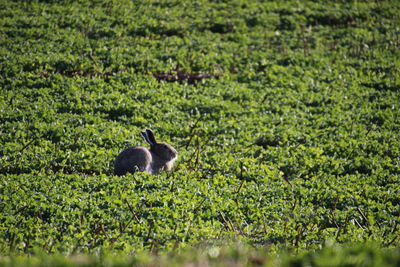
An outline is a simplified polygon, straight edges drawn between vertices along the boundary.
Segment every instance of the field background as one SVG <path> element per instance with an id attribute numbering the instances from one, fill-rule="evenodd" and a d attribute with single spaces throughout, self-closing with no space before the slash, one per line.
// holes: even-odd
<path id="1" fill-rule="evenodd" d="M 317 265 L 337 254 L 353 263 L 396 265 L 400 260 L 400 135 L 400 1 L 52 1 L 10 1 L 0 0 L 0 256 L 0 264 L 20 264 L 39 254 L 32 264 L 48 260 L 66 264 L 98 262 L 97 256 L 125 254 L 136 258 L 118 258 L 126 263 L 139 262 L 154 264 L 154 254 L 190 262 L 217 264 L 285 264 L 285 260 L 273 261 L 281 258 L 275 255 L 289 255 L 287 262 Z M 171 143 L 180 152 L 174 171 L 157 175 L 139 174 L 118 177 L 112 175 L 114 159 L 123 148 L 144 144 L 139 131 L 151 127 L 159 140 Z M 85 255 L 71 263 L 62 256 Z"/>

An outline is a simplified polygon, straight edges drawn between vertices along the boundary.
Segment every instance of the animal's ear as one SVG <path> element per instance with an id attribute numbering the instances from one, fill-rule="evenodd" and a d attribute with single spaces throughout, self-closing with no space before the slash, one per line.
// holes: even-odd
<path id="1" fill-rule="evenodd" d="M 146 130 L 148 141 L 150 141 L 149 144 L 156 144 L 157 142 L 152 131 L 150 129 L 146 129 Z"/>
<path id="2" fill-rule="evenodd" d="M 141 134 L 147 143 L 151 145 L 152 144 L 149 139 L 146 131 L 142 131 Z"/>

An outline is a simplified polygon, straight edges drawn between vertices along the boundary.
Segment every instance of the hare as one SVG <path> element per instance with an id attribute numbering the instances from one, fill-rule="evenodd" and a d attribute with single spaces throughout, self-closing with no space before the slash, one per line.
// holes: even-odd
<path id="1" fill-rule="evenodd" d="M 150 145 L 150 149 L 140 146 L 136 146 L 125 149 L 116 158 L 114 166 L 114 175 L 124 175 L 127 173 L 133 173 L 137 171 L 141 172 L 145 171 L 149 173 L 156 174 L 161 169 L 170 171 L 178 155 L 177 151 L 169 144 L 162 142 L 157 142 L 152 131 L 148 128 L 140 133 L 144 138 L 146 142 Z"/>

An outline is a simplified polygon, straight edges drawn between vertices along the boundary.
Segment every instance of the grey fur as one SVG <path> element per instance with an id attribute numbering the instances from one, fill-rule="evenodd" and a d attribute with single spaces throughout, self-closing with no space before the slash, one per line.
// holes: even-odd
<path id="1" fill-rule="evenodd" d="M 151 144 L 151 143 L 149 139 L 146 131 L 142 131 L 141 134 L 145 140 L 150 146 Z"/>
<path id="2" fill-rule="evenodd" d="M 170 171 L 178 155 L 177 151 L 169 144 L 162 142 L 157 142 L 152 131 L 148 128 L 140 133 L 144 138 L 146 142 L 150 145 L 150 149 L 140 146 L 136 146 L 128 148 L 122 151 L 117 157 L 114 164 L 114 175 L 124 175 L 127 173 L 133 173 L 137 171 L 141 172 L 145 171 L 149 173 L 156 174 L 161 169 Z"/>

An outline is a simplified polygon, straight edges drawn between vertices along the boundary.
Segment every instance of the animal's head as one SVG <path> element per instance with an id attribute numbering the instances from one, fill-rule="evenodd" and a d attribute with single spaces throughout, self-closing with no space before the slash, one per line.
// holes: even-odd
<path id="1" fill-rule="evenodd" d="M 173 148 L 170 144 L 163 142 L 157 142 L 152 131 L 150 129 L 146 129 L 146 130 L 141 132 L 142 135 L 147 143 L 151 146 L 150 150 L 163 160 L 169 161 L 173 160 L 177 158 L 178 154 L 175 148 Z"/>

